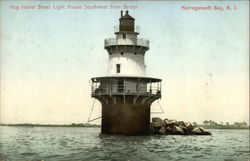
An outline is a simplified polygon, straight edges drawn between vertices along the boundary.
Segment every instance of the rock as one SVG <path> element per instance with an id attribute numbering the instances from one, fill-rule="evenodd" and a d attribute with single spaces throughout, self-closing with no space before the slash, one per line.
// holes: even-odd
<path id="1" fill-rule="evenodd" d="M 189 122 L 185 122 L 185 126 L 188 127 L 193 125 Z"/>
<path id="2" fill-rule="evenodd" d="M 206 131 L 203 127 L 199 127 L 199 128 L 202 132 L 202 135 L 213 135 L 208 131 Z"/>
<path id="3" fill-rule="evenodd" d="M 162 121 L 165 123 L 166 123 L 168 119 L 167 118 Z"/>
<path id="4" fill-rule="evenodd" d="M 150 126 L 152 127 L 150 128 L 154 130 L 150 130 L 153 131 L 153 134 L 159 134 L 159 131 L 162 127 L 165 128 L 165 124 L 162 122 L 152 122 Z"/>
<path id="5" fill-rule="evenodd" d="M 169 127 L 167 127 L 165 128 L 166 132 L 165 133 L 167 134 L 171 134 L 172 133 L 172 129 Z"/>
<path id="6" fill-rule="evenodd" d="M 210 135 L 212 134 L 208 131 L 207 131 L 202 127 L 198 127 L 189 122 L 178 121 L 174 120 L 170 120 L 166 119 L 162 120 L 162 119 L 158 117 L 154 117 L 153 119 L 152 117 L 152 122 L 150 125 L 150 132 L 151 134 L 155 134 L 168 135 L 168 134 L 173 135 Z"/>
<path id="7" fill-rule="evenodd" d="M 201 127 L 197 127 L 195 128 L 191 131 L 193 134 L 202 135 L 211 135 L 211 133 L 205 130 L 205 129 Z"/>
<path id="8" fill-rule="evenodd" d="M 206 131 L 203 127 L 199 127 L 202 132 L 205 131 Z"/>
<path id="9" fill-rule="evenodd" d="M 152 120 L 152 122 L 162 122 L 162 119 L 158 117 L 153 117 Z"/>
<path id="10" fill-rule="evenodd" d="M 166 132 L 166 134 L 175 135 L 184 135 L 185 133 L 182 128 L 179 127 L 175 125 L 171 126 L 173 127 L 167 127 L 165 128 Z"/>
<path id="11" fill-rule="evenodd" d="M 186 134 L 187 130 L 188 132 L 187 127 L 180 125 L 179 128 L 181 128 Z"/>
<path id="12" fill-rule="evenodd" d="M 167 126 L 169 126 L 178 125 L 176 120 L 165 120 L 166 127 Z"/>
<path id="13" fill-rule="evenodd" d="M 183 129 L 177 126 L 173 126 L 175 127 L 173 128 L 175 133 L 178 134 L 184 134 L 184 133 Z"/>
<path id="14" fill-rule="evenodd" d="M 203 131 L 199 128 L 198 127 L 194 128 L 191 132 L 195 134 L 201 134 L 202 132 Z"/>
<path id="15" fill-rule="evenodd" d="M 160 134 L 166 134 L 166 130 L 165 127 L 162 127 L 159 131 Z"/>
<path id="16" fill-rule="evenodd" d="M 165 123 L 163 122 L 154 122 L 153 125 L 155 127 L 165 127 Z"/>
<path id="17" fill-rule="evenodd" d="M 181 126 L 185 127 L 186 125 L 184 121 L 179 121 L 177 122 L 179 126 Z"/>
<path id="18" fill-rule="evenodd" d="M 188 131 L 192 131 L 194 128 L 194 127 L 190 122 L 186 122 L 185 124 Z"/>
<path id="19" fill-rule="evenodd" d="M 166 125 L 168 121 L 168 119 L 165 119 L 163 121 Z"/>

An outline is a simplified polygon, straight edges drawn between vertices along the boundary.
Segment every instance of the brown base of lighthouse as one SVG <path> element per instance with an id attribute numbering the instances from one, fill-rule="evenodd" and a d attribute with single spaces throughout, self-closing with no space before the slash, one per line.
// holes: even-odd
<path id="1" fill-rule="evenodd" d="M 102 121 L 101 130 L 102 134 L 121 135 L 144 135 L 149 134 L 150 116 L 150 107 L 151 103 L 158 97 L 142 96 L 126 96 L 125 101 L 123 96 L 112 96 L 112 99 L 110 96 L 106 96 L 105 100 L 104 102 L 104 97 L 100 98 L 101 97 L 97 98 L 97 99 L 102 102 Z M 111 101 L 106 101 L 109 100 Z"/>
<path id="2" fill-rule="evenodd" d="M 130 104 L 114 104 L 110 105 L 104 105 L 102 108 L 102 134 L 106 134 L 125 135 L 134 135 L 147 134 L 149 130 L 150 118 L 150 106 L 148 106 L 140 104 L 134 104 L 136 105 Z"/>

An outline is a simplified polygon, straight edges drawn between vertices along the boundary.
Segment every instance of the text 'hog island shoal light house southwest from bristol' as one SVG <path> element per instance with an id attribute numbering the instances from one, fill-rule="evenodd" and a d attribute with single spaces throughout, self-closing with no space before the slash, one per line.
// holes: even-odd
<path id="1" fill-rule="evenodd" d="M 120 26 L 115 26 L 115 30 L 116 38 L 105 39 L 105 43 L 104 46 L 109 55 L 107 76 L 92 78 L 92 96 L 101 102 L 102 106 L 102 121 L 101 130 L 102 134 L 134 135 L 146 134 L 149 132 L 150 120 L 150 107 L 153 102 L 161 97 L 161 79 L 146 77 L 145 72 L 146 66 L 144 60 L 145 53 L 149 48 L 149 41 L 147 40 L 137 38 L 139 34 L 139 27 L 134 25 L 134 18 L 129 15 L 127 10 L 125 16 L 121 10 Z"/>

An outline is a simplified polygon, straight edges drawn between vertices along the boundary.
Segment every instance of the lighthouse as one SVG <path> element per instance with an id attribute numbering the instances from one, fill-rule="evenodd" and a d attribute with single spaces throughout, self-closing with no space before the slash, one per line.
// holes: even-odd
<path id="1" fill-rule="evenodd" d="M 107 74 L 103 76 L 91 78 L 91 96 L 99 101 L 102 106 L 102 113 L 101 132 L 102 134 L 123 135 L 141 135 L 149 133 L 150 119 L 150 105 L 156 100 L 161 98 L 161 79 L 157 78 L 153 78 L 146 75 L 145 55 L 147 50 L 149 50 L 149 41 L 138 37 L 140 30 L 139 26 L 135 26 L 135 19 L 129 15 L 127 10 L 124 14 L 121 10 L 121 16 L 119 20 L 119 26 L 114 26 L 114 31 L 115 37 L 105 39 L 104 46 L 108 54 L 109 59 L 108 60 Z"/>

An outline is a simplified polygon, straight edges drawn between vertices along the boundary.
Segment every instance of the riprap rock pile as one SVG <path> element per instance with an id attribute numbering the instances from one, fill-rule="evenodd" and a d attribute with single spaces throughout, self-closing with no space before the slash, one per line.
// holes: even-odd
<path id="1" fill-rule="evenodd" d="M 180 121 L 164 119 L 163 121 L 161 118 L 155 117 L 153 119 L 152 117 L 152 122 L 150 125 L 151 133 L 155 134 L 170 135 L 211 135 L 211 133 L 203 128 L 193 124 L 189 122 Z"/>

